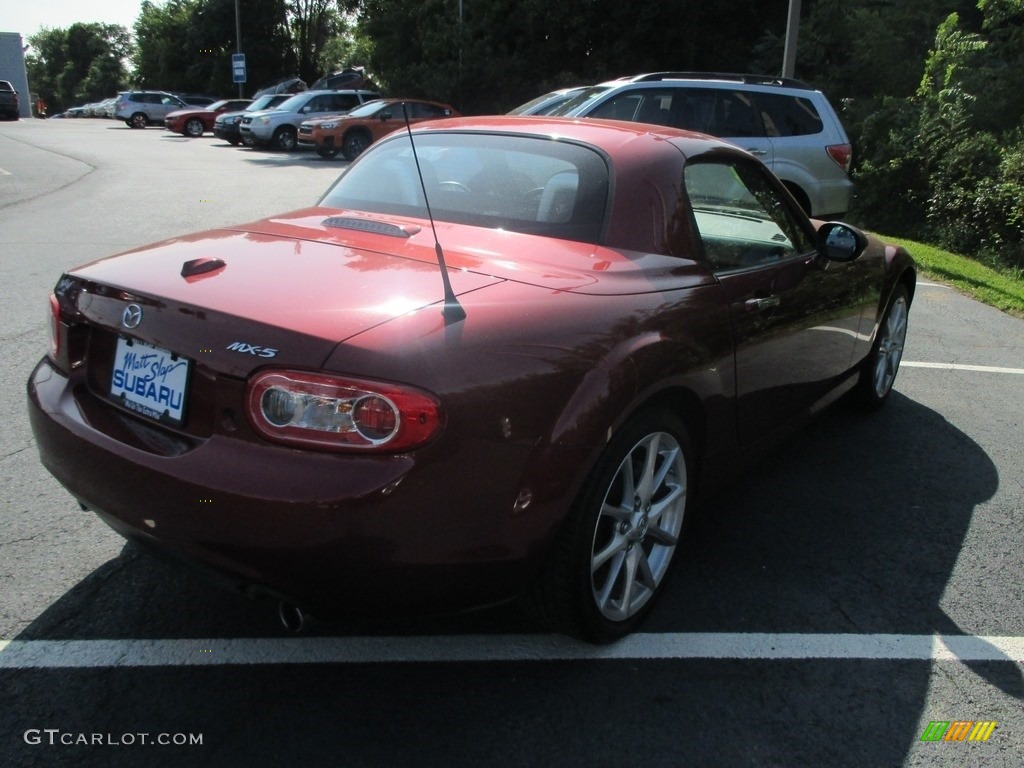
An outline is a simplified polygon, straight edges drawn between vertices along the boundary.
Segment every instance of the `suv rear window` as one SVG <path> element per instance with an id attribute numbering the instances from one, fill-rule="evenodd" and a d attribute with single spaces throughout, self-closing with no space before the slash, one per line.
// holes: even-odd
<path id="1" fill-rule="evenodd" d="M 757 97 L 769 136 L 800 136 L 821 133 L 824 129 L 823 122 L 818 112 L 811 101 L 805 98 L 776 94 L 758 93 Z"/>

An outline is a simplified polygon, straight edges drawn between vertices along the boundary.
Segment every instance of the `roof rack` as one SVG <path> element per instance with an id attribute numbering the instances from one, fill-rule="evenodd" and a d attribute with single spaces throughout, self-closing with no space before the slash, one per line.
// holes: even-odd
<path id="1" fill-rule="evenodd" d="M 773 85 L 785 87 L 808 90 L 814 90 L 812 86 L 800 80 L 770 75 L 742 74 L 735 73 L 703 72 L 684 71 L 682 72 L 657 72 L 619 78 L 620 81 L 637 82 L 644 82 L 677 79 L 723 80 L 750 84 Z"/>

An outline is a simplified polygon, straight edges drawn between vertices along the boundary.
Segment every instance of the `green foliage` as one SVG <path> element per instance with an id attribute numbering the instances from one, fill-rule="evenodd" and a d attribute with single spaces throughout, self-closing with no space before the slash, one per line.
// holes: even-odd
<path id="1" fill-rule="evenodd" d="M 25 60 L 33 91 L 38 93 L 46 102 L 51 113 L 61 111 L 74 104 L 96 101 L 115 95 L 118 90 L 124 87 L 127 77 L 125 62 L 133 49 L 128 31 L 120 25 L 91 23 L 71 25 L 68 29 L 44 29 L 28 39 L 33 51 Z"/>
<path id="2" fill-rule="evenodd" d="M 1024 274 L 1020 270 L 994 269 L 980 263 L 974 259 L 923 243 L 892 236 L 881 235 L 882 239 L 890 243 L 903 246 L 909 251 L 924 273 L 948 283 L 984 302 L 1005 311 L 1024 316 Z"/>
<path id="3" fill-rule="evenodd" d="M 899 233 L 924 237 L 988 263 L 1019 271 L 1024 263 L 1024 135 L 1020 128 L 1024 113 L 1024 7 L 1019 0 L 982 0 L 977 5 L 981 14 L 968 25 L 959 13 L 950 14 L 938 24 L 916 94 L 896 102 L 890 101 L 859 126 L 864 154 L 854 176 L 858 186 L 857 217 Z"/>
<path id="4" fill-rule="evenodd" d="M 557 4 L 540 0 L 464 0 L 461 24 L 457 0 L 366 0 L 359 4 L 358 29 L 373 42 L 370 66 L 395 95 L 426 96 L 450 102 L 466 114 L 503 112 L 553 87 L 584 84 L 645 71 L 701 70 L 748 71 L 754 44 L 768 26 L 781 31 L 785 24 L 787 0 L 735 0 L 729 4 L 690 0 L 653 0 L 631 4 L 613 0 L 563 0 Z"/>

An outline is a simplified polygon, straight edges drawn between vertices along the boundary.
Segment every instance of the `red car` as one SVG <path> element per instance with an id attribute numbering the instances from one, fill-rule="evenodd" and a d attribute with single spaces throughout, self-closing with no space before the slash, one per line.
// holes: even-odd
<path id="1" fill-rule="evenodd" d="M 233 99 L 214 102 L 207 107 L 199 107 L 174 111 L 166 116 L 164 122 L 166 129 L 190 137 L 199 137 L 205 132 L 212 132 L 215 120 L 220 113 L 244 110 L 251 103 L 252 99 Z"/>
<path id="2" fill-rule="evenodd" d="M 520 597 L 549 626 L 601 642 L 629 633 L 651 608 L 677 551 L 692 499 L 772 440 L 848 389 L 870 408 L 886 401 L 900 362 L 916 270 L 910 255 L 842 223 L 812 223 L 777 179 L 754 157 L 720 140 L 659 126 L 552 118 L 491 117 L 444 120 L 389 135 L 361 156 L 314 207 L 146 247 L 68 271 L 51 296 L 51 346 L 28 380 L 31 422 L 43 464 L 82 503 L 119 532 L 225 575 L 248 592 L 280 599 L 285 623 L 298 624 L 304 612 L 417 612 L 465 609 Z"/>

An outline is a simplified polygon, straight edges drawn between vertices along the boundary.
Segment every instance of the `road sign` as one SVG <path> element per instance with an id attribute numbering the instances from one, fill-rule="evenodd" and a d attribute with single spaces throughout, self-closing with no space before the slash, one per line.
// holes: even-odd
<path id="1" fill-rule="evenodd" d="M 246 68 L 245 53 L 237 53 L 232 55 L 232 63 L 233 83 L 246 83 Z"/>

